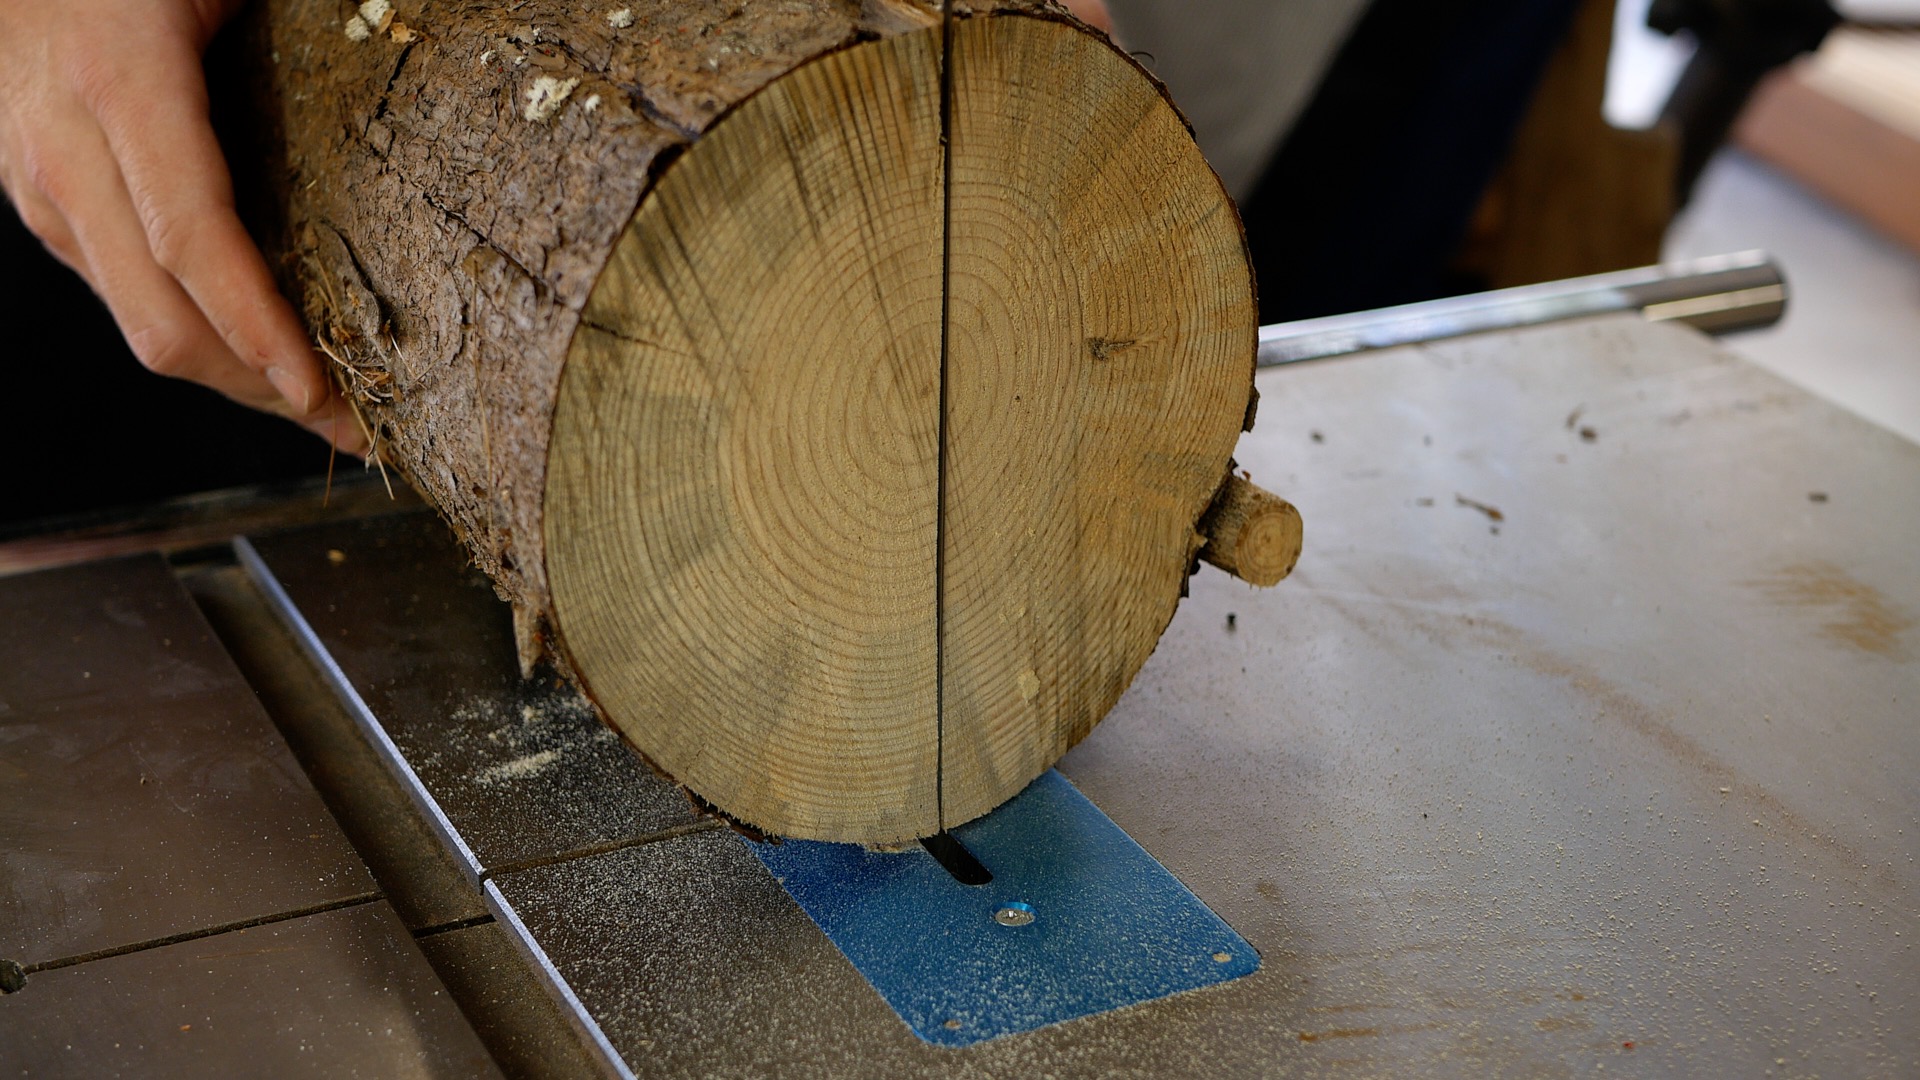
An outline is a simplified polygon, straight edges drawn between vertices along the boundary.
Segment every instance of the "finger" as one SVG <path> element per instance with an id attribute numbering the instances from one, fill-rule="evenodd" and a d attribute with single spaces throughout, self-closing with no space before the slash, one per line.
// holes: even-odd
<path id="1" fill-rule="evenodd" d="M 53 257 L 82 278 L 91 288 L 94 284 L 82 252 L 64 216 L 40 193 L 30 188 L 13 193 L 12 200 L 16 213 L 25 227 Z"/>
<path id="2" fill-rule="evenodd" d="M 85 261 L 64 215 L 41 193 L 33 162 L 46 160 L 46 155 L 36 147 L 26 150 L 27 163 L 23 164 L 13 155 L 0 154 L 0 183 L 23 226 L 56 258 L 92 286 Z"/>
<path id="3" fill-rule="evenodd" d="M 42 178 L 87 226 L 86 242 L 72 240 L 72 258 L 84 266 L 89 247 L 113 269 L 99 282 L 88 279 L 105 301 L 144 364 L 156 372 L 208 385 L 240 403 L 294 420 L 345 452 L 364 457 L 369 444 L 347 404 L 330 399 L 304 417 L 263 378 L 237 361 L 174 280 L 153 264 L 125 189 L 118 186 L 103 138 L 84 116 L 76 115 L 69 130 L 81 136 L 70 171 L 51 171 Z M 64 230 L 68 227 L 66 215 L 43 195 L 31 195 Z"/>
<path id="4" fill-rule="evenodd" d="M 362 457 L 367 455 L 370 446 L 361 417 L 330 376 L 323 383 L 327 398 L 304 417 L 292 416 L 292 405 L 288 406 L 287 415 L 345 452 Z M 325 361 L 319 361 L 324 369 Z"/>
<path id="5" fill-rule="evenodd" d="M 204 384 L 245 405 L 294 420 L 344 452 L 365 457 L 368 444 L 347 404 L 329 400 L 304 417 L 260 375 L 238 362 L 175 281 L 152 262 L 144 236 L 125 190 L 119 186 L 102 136 L 94 129 L 90 143 L 82 142 L 71 182 L 66 172 L 55 172 L 43 179 L 56 189 L 78 220 L 86 222 L 84 242 L 77 235 L 72 242 L 74 260 L 86 265 L 89 250 L 109 268 L 99 281 L 88 280 L 105 302 L 144 365 L 159 373 Z M 50 200 L 34 195 L 66 229 L 67 217 Z M 88 130 L 85 117 L 74 117 L 75 131 Z"/>
<path id="6" fill-rule="evenodd" d="M 193 17 L 193 29 L 196 49 L 203 50 L 219 28 L 227 22 L 245 6 L 246 0 L 192 0 L 190 13 Z"/>
<path id="7" fill-rule="evenodd" d="M 309 417 L 328 400 L 328 385 L 300 322 L 279 292 L 266 264 L 234 211 L 230 178 L 207 116 L 206 92 L 198 58 L 186 39 L 161 41 L 116 72 L 102 76 L 86 89 L 147 239 L 152 261 L 172 275 L 239 361 L 271 383 L 301 417 Z"/>
<path id="8" fill-rule="evenodd" d="M 1063 0 L 1064 5 L 1074 16 L 1090 26 L 1111 36 L 1114 31 L 1114 25 L 1105 0 Z"/>
<path id="9" fill-rule="evenodd" d="M 74 116 L 69 149 L 59 164 L 49 166 L 41 180 L 43 194 L 73 230 L 76 249 L 90 270 L 93 283 L 140 361 L 152 371 L 205 384 L 249 406 L 270 411 L 284 399 L 264 377 L 238 360 L 176 281 L 153 261 L 143 229 L 109 153 L 103 136 L 82 116 Z"/>
<path id="10" fill-rule="evenodd" d="M 290 416 L 291 406 L 283 406 L 281 413 L 345 453 L 364 458 L 369 452 L 370 446 L 359 420 L 349 404 L 336 396 L 309 417 L 295 418 Z"/>
<path id="11" fill-rule="evenodd" d="M 344 417 L 336 419 L 324 418 L 303 422 L 303 426 L 344 453 L 364 460 L 371 450 L 367 439 L 354 422 Z"/>

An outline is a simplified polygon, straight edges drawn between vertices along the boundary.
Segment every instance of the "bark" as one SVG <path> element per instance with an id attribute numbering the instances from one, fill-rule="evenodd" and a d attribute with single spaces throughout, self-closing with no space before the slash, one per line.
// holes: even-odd
<path id="1" fill-rule="evenodd" d="M 243 192 L 284 283 L 362 415 L 386 467 L 396 469 L 441 511 L 507 600 L 544 618 L 550 611 L 541 540 L 547 437 L 561 368 L 588 293 L 659 169 L 747 96 L 807 61 L 849 45 L 938 25 L 935 0 L 792 0 L 747 4 L 718 0 L 621 0 L 591 7 L 555 0 L 521 3 L 400 3 L 385 32 L 350 33 L 351 6 L 270 0 L 249 10 L 222 48 L 216 85 L 241 98 L 221 103 Z M 1006 10 L 1067 18 L 1046 0 L 966 4 L 962 15 Z M 565 94 L 543 117 L 542 105 L 558 91 Z"/>

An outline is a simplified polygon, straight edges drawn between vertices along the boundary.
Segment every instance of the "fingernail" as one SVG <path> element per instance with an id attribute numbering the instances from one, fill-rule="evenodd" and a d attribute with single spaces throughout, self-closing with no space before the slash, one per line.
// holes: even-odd
<path id="1" fill-rule="evenodd" d="M 289 404 L 297 407 L 303 415 L 311 411 L 311 396 L 306 386 L 290 372 L 278 367 L 268 367 L 265 373 L 270 382 Z"/>

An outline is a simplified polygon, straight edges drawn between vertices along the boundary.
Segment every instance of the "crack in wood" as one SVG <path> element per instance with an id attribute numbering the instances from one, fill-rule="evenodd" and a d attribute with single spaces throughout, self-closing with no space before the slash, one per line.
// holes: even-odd
<path id="1" fill-rule="evenodd" d="M 374 122 L 381 120 L 386 116 L 388 104 L 393 91 L 409 57 L 417 43 L 417 39 L 403 46 L 381 94 L 378 102 L 369 119 L 367 129 Z"/>
<path id="2" fill-rule="evenodd" d="M 941 156 L 941 330 L 940 351 L 935 554 L 935 796 L 936 822 L 942 835 L 947 831 L 945 801 L 946 577 L 946 515 L 948 498 L 949 404 L 948 395 L 951 336 L 951 295 L 952 157 L 950 146 L 953 92 L 952 53 L 954 20 L 950 0 L 942 0 L 941 86 L 939 147 Z"/>

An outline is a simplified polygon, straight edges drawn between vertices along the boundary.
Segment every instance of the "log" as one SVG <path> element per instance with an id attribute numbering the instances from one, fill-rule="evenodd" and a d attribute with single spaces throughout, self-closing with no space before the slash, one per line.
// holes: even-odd
<path id="1" fill-rule="evenodd" d="M 516 611 L 516 636 L 538 642 L 648 760 L 740 823 L 777 835 L 883 844 L 926 836 L 986 813 L 1054 763 L 1112 707 L 1169 622 L 1250 403 L 1256 328 L 1249 264 L 1236 212 L 1161 89 L 1134 61 L 1045 0 L 934 4 L 918 0 L 613 0 L 608 5 L 375 2 L 352 8 L 268 0 L 241 25 L 232 52 L 246 91 L 232 151 L 269 251 L 378 449 L 445 516 Z"/>

